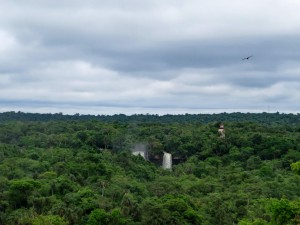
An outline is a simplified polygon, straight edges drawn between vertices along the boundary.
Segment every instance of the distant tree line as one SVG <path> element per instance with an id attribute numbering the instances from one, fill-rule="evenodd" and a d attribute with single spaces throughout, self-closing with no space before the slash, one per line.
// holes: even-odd
<path id="1" fill-rule="evenodd" d="M 65 115 L 62 113 L 53 113 L 55 114 L 48 113 L 46 114 L 17 112 L 12 111 L 0 113 L 0 122 L 15 121 L 83 121 L 94 120 L 106 122 L 112 122 L 116 121 L 121 122 L 148 122 L 171 123 L 177 122 L 181 123 L 188 122 L 186 123 L 193 122 L 206 123 L 218 121 L 239 122 L 255 122 L 265 124 L 300 124 L 300 114 L 287 114 L 276 112 L 278 113 L 230 113 L 208 114 L 194 114 L 174 115 L 166 114 L 168 115 L 136 114 L 128 116 L 124 114 L 108 115 L 83 115 L 79 114 L 69 115 Z"/>

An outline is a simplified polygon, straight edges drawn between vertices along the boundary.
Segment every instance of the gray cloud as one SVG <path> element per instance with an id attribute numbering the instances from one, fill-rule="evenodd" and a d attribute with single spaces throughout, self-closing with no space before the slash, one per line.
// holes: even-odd
<path id="1" fill-rule="evenodd" d="M 116 1 L 90 1 L 65 0 L 55 3 L 49 0 L 39 1 L 8 1 L 0 3 L 0 111 L 19 108 L 34 111 L 48 110 L 52 112 L 56 110 L 68 112 L 88 112 L 87 108 L 91 109 L 90 113 L 97 113 L 101 109 L 108 113 L 116 109 L 115 113 L 155 112 L 159 113 L 182 112 L 201 112 L 205 109 L 231 111 L 235 109 L 240 110 L 262 111 L 271 107 L 275 110 L 296 112 L 300 110 L 296 103 L 300 96 L 299 86 L 300 32 L 299 16 L 300 4 L 294 0 L 260 1 L 256 0 L 236 1 L 180 1 L 140 1 L 134 0 Z M 240 60 L 249 54 L 254 56 L 248 60 Z"/>

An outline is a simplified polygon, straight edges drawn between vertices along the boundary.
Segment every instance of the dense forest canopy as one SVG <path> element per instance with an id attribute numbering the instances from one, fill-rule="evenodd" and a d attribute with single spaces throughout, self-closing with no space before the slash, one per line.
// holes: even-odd
<path id="1" fill-rule="evenodd" d="M 274 225 L 280 224 L 300 225 L 300 115 L 275 113 L 245 114 L 240 113 L 204 115 L 133 115 L 95 116 L 51 114 L 30 114 L 19 112 L 0 113 L 0 225 L 39 225 L 43 224 L 66 225 L 126 224 L 139 225 L 188 224 L 219 225 Z M 164 151 L 172 154 L 177 161 L 171 170 L 164 170 L 159 160 Z M 132 151 L 137 144 L 146 146 L 149 153 L 149 160 L 145 160 L 140 156 L 133 156 Z M 221 121 L 225 124 L 226 137 L 221 139 L 218 130 Z"/>
<path id="2" fill-rule="evenodd" d="M 176 122 L 195 122 L 206 123 L 219 121 L 244 122 L 256 122 L 266 124 L 300 124 L 300 114 L 287 114 L 276 112 L 278 113 L 238 113 L 240 112 L 232 113 L 206 114 L 195 114 L 173 115 L 168 114 L 166 115 L 136 114 L 129 116 L 124 114 L 108 115 L 83 115 L 79 114 L 69 115 L 65 115 L 62 113 L 49 114 L 32 113 L 16 112 L 12 111 L 10 112 L 6 112 L 0 113 L 0 122 L 15 121 L 79 121 L 83 121 L 96 120 L 106 122 L 161 122 L 165 123 Z"/>

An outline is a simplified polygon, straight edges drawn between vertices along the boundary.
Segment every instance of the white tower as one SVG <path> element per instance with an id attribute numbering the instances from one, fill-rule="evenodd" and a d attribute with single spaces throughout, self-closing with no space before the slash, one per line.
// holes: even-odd
<path id="1" fill-rule="evenodd" d="M 225 128 L 223 123 L 221 123 L 219 128 L 218 131 L 220 134 L 220 136 L 221 138 L 225 138 Z"/>

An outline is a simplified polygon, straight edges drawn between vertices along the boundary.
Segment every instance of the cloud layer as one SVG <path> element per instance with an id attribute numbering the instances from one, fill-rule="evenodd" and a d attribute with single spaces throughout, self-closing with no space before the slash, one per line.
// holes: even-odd
<path id="1" fill-rule="evenodd" d="M 300 3 L 296 0 L 246 0 L 242 2 L 237 0 L 195 1 L 170 0 L 162 1 L 154 0 L 95 1 L 63 0 L 58 3 L 49 0 L 37 1 L 12 1 L 0 1 L 0 111 L 19 110 L 38 112 L 53 112 L 103 114 L 128 113 L 193 113 L 230 111 L 264 111 L 299 112 L 300 86 Z M 247 55 L 254 55 L 250 60 L 240 60 Z"/>

